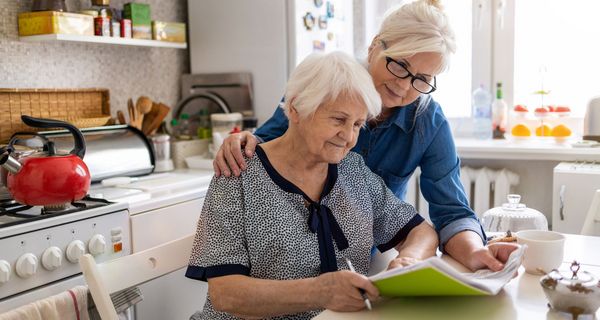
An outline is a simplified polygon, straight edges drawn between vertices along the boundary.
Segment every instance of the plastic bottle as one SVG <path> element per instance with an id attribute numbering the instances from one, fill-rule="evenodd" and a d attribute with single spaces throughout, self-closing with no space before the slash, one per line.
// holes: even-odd
<path id="1" fill-rule="evenodd" d="M 185 113 L 184 113 L 180 115 L 179 120 L 178 128 L 179 134 L 178 138 L 182 140 L 189 140 L 193 137 L 190 134 L 190 124 L 189 115 Z"/>
<path id="2" fill-rule="evenodd" d="M 211 132 L 211 127 L 210 118 L 208 112 L 209 111 L 205 109 L 201 109 L 198 115 L 198 117 L 199 121 L 197 130 L 197 134 L 198 138 L 203 139 L 209 139 L 212 137 Z"/>
<path id="3" fill-rule="evenodd" d="M 473 130 L 474 137 L 478 139 L 492 139 L 492 132 L 491 105 L 492 101 L 491 94 L 485 89 L 483 85 L 480 85 L 480 87 L 474 90 L 472 97 L 472 108 Z"/>
<path id="4" fill-rule="evenodd" d="M 171 128 L 170 133 L 171 136 L 175 138 L 178 138 L 180 135 L 179 127 L 179 123 L 177 119 L 172 119 L 170 123 Z"/>
<path id="5" fill-rule="evenodd" d="M 506 103 L 503 97 L 502 87 L 502 83 L 498 82 L 496 85 L 496 98 L 492 105 L 492 116 L 493 138 L 496 139 L 504 139 L 507 126 L 507 118 L 508 108 Z"/>

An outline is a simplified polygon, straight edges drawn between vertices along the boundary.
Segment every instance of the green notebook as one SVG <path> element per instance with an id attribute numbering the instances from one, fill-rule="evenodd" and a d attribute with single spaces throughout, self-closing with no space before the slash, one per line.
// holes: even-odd
<path id="1" fill-rule="evenodd" d="M 484 269 L 474 273 L 461 273 L 439 257 L 432 257 L 411 266 L 384 271 L 369 278 L 379 290 L 380 295 L 390 297 L 413 296 L 461 296 L 484 295 L 495 295 L 511 280 L 521 264 L 525 247 L 521 247 L 512 253 L 503 270 L 496 272 Z"/>

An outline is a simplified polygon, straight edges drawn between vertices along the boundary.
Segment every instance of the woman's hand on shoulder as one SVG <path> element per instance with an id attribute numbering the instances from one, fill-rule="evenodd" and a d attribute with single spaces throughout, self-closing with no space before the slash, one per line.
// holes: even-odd
<path id="1" fill-rule="evenodd" d="M 402 256 L 398 256 L 390 262 L 388 266 L 388 270 L 400 267 L 404 267 L 412 265 L 417 263 L 421 261 L 420 259 L 411 257 Z"/>
<path id="2" fill-rule="evenodd" d="M 245 131 L 233 134 L 232 134 L 224 140 L 216 155 L 213 165 L 214 170 L 217 177 L 221 175 L 228 177 L 233 173 L 234 176 L 239 176 L 242 170 L 246 170 L 246 163 L 241 151 L 242 146 L 244 146 L 245 153 L 250 158 L 253 154 L 259 141 L 252 133 Z"/>
<path id="3" fill-rule="evenodd" d="M 340 270 L 342 271 L 330 272 L 321 275 L 316 278 L 319 284 L 320 297 L 319 298 L 321 307 L 331 310 L 345 312 L 361 310 L 365 308 L 365 303 L 360 293 L 359 289 L 363 289 L 371 301 L 376 300 L 379 296 L 379 291 L 366 276 L 346 270 Z"/>

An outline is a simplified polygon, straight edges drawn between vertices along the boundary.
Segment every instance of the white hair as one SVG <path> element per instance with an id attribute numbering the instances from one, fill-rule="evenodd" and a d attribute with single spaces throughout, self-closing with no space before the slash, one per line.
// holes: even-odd
<path id="1" fill-rule="evenodd" d="M 368 118 L 374 117 L 380 113 L 382 104 L 380 96 L 374 86 L 371 76 L 363 66 L 347 54 L 342 52 L 332 52 L 327 54 L 317 53 L 311 54 L 300 63 L 291 74 L 286 87 L 285 96 L 285 101 L 282 107 L 288 117 L 291 104 L 302 119 L 314 113 L 317 108 L 329 102 L 335 101 L 340 96 L 355 98 L 366 106 L 368 113 Z"/>
<path id="2" fill-rule="evenodd" d="M 427 52 L 439 53 L 442 58 L 442 63 L 436 71 L 436 73 L 440 73 L 448 68 L 450 57 L 456 50 L 455 35 L 449 23 L 448 18 L 444 12 L 441 5 L 438 0 L 419 0 L 406 4 L 388 13 L 382 23 L 377 39 L 384 42 L 385 46 L 381 53 L 383 55 L 395 58 L 406 58 L 418 53 Z"/>

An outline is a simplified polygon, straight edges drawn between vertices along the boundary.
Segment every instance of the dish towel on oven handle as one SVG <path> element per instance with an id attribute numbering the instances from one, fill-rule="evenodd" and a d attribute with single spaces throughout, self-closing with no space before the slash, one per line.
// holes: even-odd
<path id="1" fill-rule="evenodd" d="M 88 306 L 87 300 L 88 290 L 86 286 L 78 286 L 56 295 L 30 303 L 0 315 L 0 320 L 19 320 L 23 319 L 34 320 L 65 320 L 63 319 L 90 320 L 87 312 Z"/>

